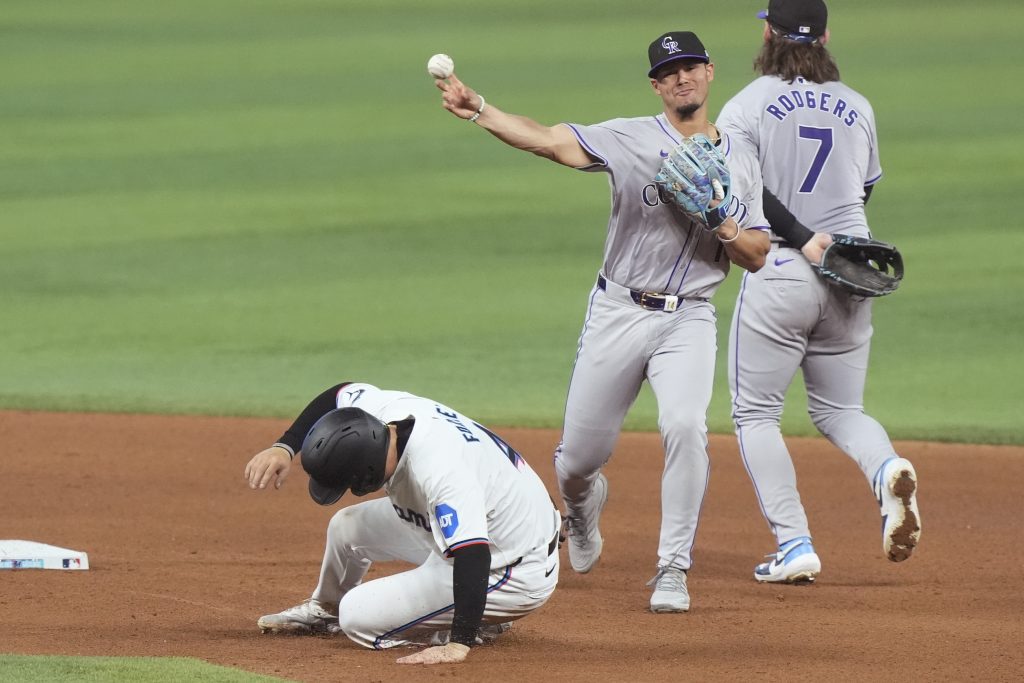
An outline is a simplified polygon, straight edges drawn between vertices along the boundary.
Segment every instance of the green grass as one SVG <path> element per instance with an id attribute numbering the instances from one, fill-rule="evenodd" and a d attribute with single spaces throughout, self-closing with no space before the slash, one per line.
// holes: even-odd
<path id="1" fill-rule="evenodd" d="M 0 655 L 0 680 L 12 682 L 21 681 L 39 683 L 58 681 L 65 683 L 108 683 L 112 681 L 130 681 L 134 683 L 165 683 L 172 681 L 179 683 L 284 683 L 285 679 L 257 675 L 224 667 L 216 666 L 191 658 L 127 658 Z"/>
<path id="2" fill-rule="evenodd" d="M 0 128 L 0 407 L 289 416 L 330 383 L 353 378 L 432 395 L 491 423 L 558 426 L 586 298 L 601 258 L 608 203 L 607 183 L 510 149 L 443 111 L 424 64 L 435 51 L 453 54 L 459 74 L 498 106 L 551 123 L 647 114 L 659 108 L 643 76 L 647 42 L 666 28 L 695 28 L 717 61 L 712 111 L 747 81 L 760 30 L 756 2 L 724 2 L 686 22 L 676 3 L 658 0 L 641 13 L 622 2 L 316 1 L 36 2 L 6 1 L 0 21 Z M 867 406 L 897 438 L 1023 443 L 1024 370 L 1014 343 L 1024 334 L 1019 305 L 1024 273 L 1017 263 L 1024 237 L 1016 227 L 1014 194 L 1024 183 L 1023 93 L 1015 83 L 1024 6 L 1016 2 L 871 2 L 832 7 L 833 47 L 846 81 L 869 96 L 876 109 L 885 177 L 868 206 L 872 229 L 904 250 L 908 276 L 899 294 L 878 302 Z M 733 274 L 716 297 L 721 325 L 719 378 L 708 421 L 713 431 L 731 432 L 723 351 L 739 274 Z M 811 433 L 800 390 L 792 391 L 784 425 L 790 433 Z M 630 429 L 654 429 L 655 404 L 646 390 L 626 423 Z"/>

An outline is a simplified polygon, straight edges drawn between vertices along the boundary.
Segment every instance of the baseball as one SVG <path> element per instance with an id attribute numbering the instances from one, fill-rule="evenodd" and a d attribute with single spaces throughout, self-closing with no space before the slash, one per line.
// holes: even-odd
<path id="1" fill-rule="evenodd" d="M 454 63 L 451 57 L 446 54 L 435 54 L 429 60 L 427 64 L 427 70 L 429 74 L 435 78 L 440 79 L 448 78 L 453 73 L 454 67 Z"/>

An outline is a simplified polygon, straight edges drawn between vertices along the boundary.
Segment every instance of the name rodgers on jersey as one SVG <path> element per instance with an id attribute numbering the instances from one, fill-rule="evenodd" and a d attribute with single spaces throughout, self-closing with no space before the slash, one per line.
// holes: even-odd
<path id="1" fill-rule="evenodd" d="M 816 109 L 830 113 L 848 127 L 852 127 L 860 116 L 859 112 L 853 108 L 843 99 L 835 96 L 829 91 L 800 90 L 794 89 L 787 93 L 781 94 L 775 99 L 780 105 L 770 104 L 764 110 L 782 122 L 790 113 L 798 109 Z M 801 78 L 797 80 L 803 82 Z"/>

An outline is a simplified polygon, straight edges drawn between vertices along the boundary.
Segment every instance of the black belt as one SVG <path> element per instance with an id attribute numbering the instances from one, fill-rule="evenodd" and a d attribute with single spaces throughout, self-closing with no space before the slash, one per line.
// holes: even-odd
<path id="1" fill-rule="evenodd" d="M 560 537 L 561 529 L 559 528 L 548 545 L 548 556 L 552 555 L 558 550 Z M 514 562 L 507 566 L 511 567 L 518 566 L 523 561 L 524 557 L 520 557 Z"/>
<path id="2" fill-rule="evenodd" d="M 710 299 L 701 297 L 682 297 L 661 293 L 656 293 L 640 291 L 629 289 L 631 299 L 637 304 L 644 308 L 651 310 L 675 311 L 680 301 L 693 301 L 706 302 Z M 605 277 L 599 274 L 597 284 L 599 288 L 606 291 L 607 281 Z"/>

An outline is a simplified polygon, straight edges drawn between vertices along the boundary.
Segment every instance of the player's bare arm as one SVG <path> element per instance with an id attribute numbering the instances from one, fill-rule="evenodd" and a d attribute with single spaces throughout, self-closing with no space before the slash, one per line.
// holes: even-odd
<path id="1" fill-rule="evenodd" d="M 546 126 L 524 116 L 507 113 L 488 103 L 478 94 L 452 74 L 448 79 L 435 79 L 435 83 L 442 92 L 442 106 L 457 117 L 474 122 L 508 145 L 552 160 L 563 165 L 575 168 L 587 166 L 594 161 L 583 149 L 569 128 L 563 125 Z"/>
<path id="2" fill-rule="evenodd" d="M 757 272 L 765 263 L 770 247 L 770 239 L 766 231 L 758 230 L 744 230 L 739 227 L 734 219 L 730 217 L 716 230 L 716 234 L 725 247 L 725 251 L 731 262 L 742 268 L 751 272 Z"/>
<path id="3" fill-rule="evenodd" d="M 284 447 L 280 445 L 274 445 L 253 456 L 245 468 L 244 475 L 248 482 L 251 489 L 265 489 L 272 481 L 275 488 L 280 488 L 287 478 L 291 467 L 292 454 Z"/>

